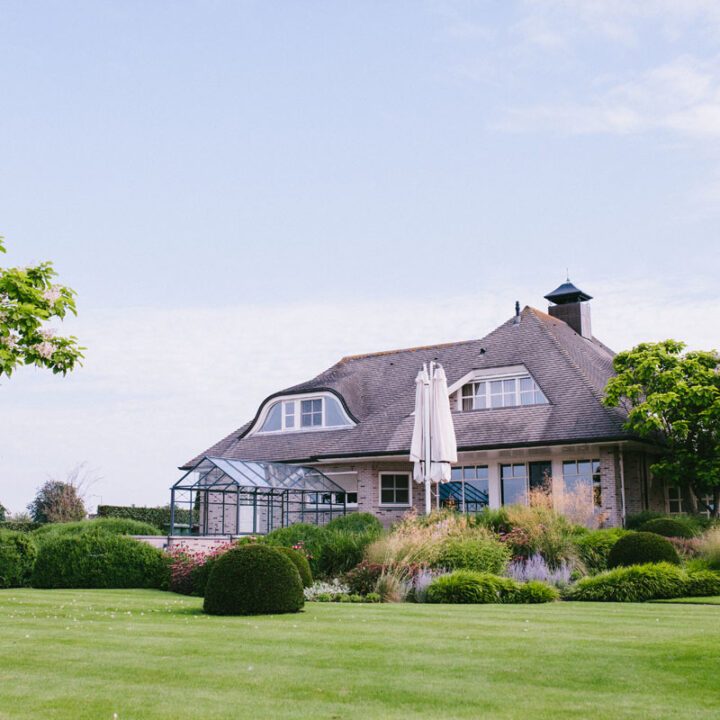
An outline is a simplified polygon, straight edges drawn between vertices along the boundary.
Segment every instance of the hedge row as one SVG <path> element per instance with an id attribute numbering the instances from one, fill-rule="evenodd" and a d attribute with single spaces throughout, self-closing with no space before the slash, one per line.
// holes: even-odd
<path id="1" fill-rule="evenodd" d="M 159 530 L 164 532 L 168 530 L 171 512 L 169 506 L 163 507 L 146 507 L 124 506 L 99 505 L 97 511 L 98 517 L 117 518 L 121 518 L 128 519 L 150 524 L 154 526 Z M 179 524 L 189 524 L 191 519 L 190 510 L 179 508 L 175 508 L 175 522 Z"/>
<path id="2" fill-rule="evenodd" d="M 430 584 L 427 593 L 427 602 L 432 603 L 465 604 L 505 603 L 540 603 L 551 602 L 558 599 L 559 593 L 555 588 L 538 581 L 520 583 L 510 578 L 467 570 L 459 570 L 447 575 L 439 577 Z"/>
<path id="3" fill-rule="evenodd" d="M 6 530 L 20 532 L 31 532 L 43 526 L 43 523 L 28 521 L 5 521 L 0 523 L 0 530 Z"/>

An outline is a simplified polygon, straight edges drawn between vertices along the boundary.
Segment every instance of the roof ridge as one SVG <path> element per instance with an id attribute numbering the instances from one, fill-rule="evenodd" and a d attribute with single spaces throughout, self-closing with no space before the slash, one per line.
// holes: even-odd
<path id="1" fill-rule="evenodd" d="M 541 315 L 553 320 L 560 322 L 565 322 L 528 306 L 528 308 L 535 317 L 541 327 L 560 351 L 567 359 L 569 363 L 579 374 L 583 382 L 600 403 L 601 407 L 607 416 L 613 420 L 617 420 L 617 416 L 607 407 L 602 403 L 603 395 L 598 392 L 588 376 L 581 366 L 577 364 L 570 354 L 562 344 L 555 334 L 542 320 L 539 316 Z"/>
<path id="2" fill-rule="evenodd" d="M 479 342 L 482 338 L 475 339 L 463 341 L 459 341 L 422 346 L 389 350 L 383 351 L 345 356 L 340 359 L 336 364 L 337 365 L 348 361 L 373 357 L 378 357 L 388 355 L 397 354 L 405 352 L 411 352 L 456 346 L 468 344 L 475 342 Z"/>

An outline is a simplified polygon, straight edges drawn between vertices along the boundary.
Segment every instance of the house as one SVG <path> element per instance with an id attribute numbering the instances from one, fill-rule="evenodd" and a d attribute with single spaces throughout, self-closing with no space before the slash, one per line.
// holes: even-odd
<path id="1" fill-rule="evenodd" d="M 526 501 L 539 490 L 555 504 L 574 491 L 585 493 L 601 525 L 621 525 L 625 515 L 648 508 L 665 510 L 673 498 L 649 473 L 653 448 L 624 430 L 622 410 L 606 408 L 601 402 L 606 382 L 612 374 L 613 352 L 591 334 L 590 297 L 568 281 L 544 297 L 551 301 L 547 313 L 516 304 L 516 314 L 482 339 L 345 357 L 313 379 L 270 395 L 261 403 L 254 418 L 181 467 L 190 472 L 206 457 L 298 465 L 317 469 L 332 482 L 321 502 L 375 514 L 387 526 L 413 508 L 423 512 L 425 486 L 413 482 L 409 453 L 412 432 L 416 374 L 425 362 L 438 361 L 446 371 L 459 459 L 452 471 L 452 482 L 442 485 L 433 503 L 470 511 Z M 219 532 L 211 520 L 206 532 Z M 236 527 L 223 532 L 242 532 L 248 528 Z"/>

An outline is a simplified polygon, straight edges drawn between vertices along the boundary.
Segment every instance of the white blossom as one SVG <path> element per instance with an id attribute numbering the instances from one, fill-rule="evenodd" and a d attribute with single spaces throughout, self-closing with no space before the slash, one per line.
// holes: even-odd
<path id="1" fill-rule="evenodd" d="M 56 332 L 55 328 L 49 328 L 45 329 L 40 329 L 39 332 L 43 339 L 49 341 L 55 336 Z"/>
<path id="2" fill-rule="evenodd" d="M 5 345 L 8 349 L 13 350 L 17 347 L 17 336 L 13 334 L 8 335 L 10 336 L 4 337 L 0 337 L 0 342 Z"/>
<path id="3" fill-rule="evenodd" d="M 57 300 L 62 296 L 62 292 L 60 286 L 54 284 L 52 287 L 46 290 L 43 294 L 43 299 L 47 301 L 49 304 L 54 305 Z"/>
<path id="4" fill-rule="evenodd" d="M 55 351 L 55 345 L 49 341 L 45 341 L 34 347 L 35 351 L 42 357 L 46 359 L 50 359 L 52 355 Z"/>

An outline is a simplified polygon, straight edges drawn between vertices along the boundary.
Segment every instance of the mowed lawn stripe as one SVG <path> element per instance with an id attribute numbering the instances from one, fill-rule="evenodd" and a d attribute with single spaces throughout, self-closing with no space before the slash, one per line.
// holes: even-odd
<path id="1" fill-rule="evenodd" d="M 128 718 L 478 718 L 705 718 L 720 715 L 716 682 L 720 651 L 720 607 L 693 605 L 560 603 L 538 606 L 474 606 L 307 604 L 304 613 L 271 617 L 211 617 L 200 614 L 202 600 L 154 591 L 102 590 L 64 591 L 10 590 L 0 591 L 1 718 Z"/>

